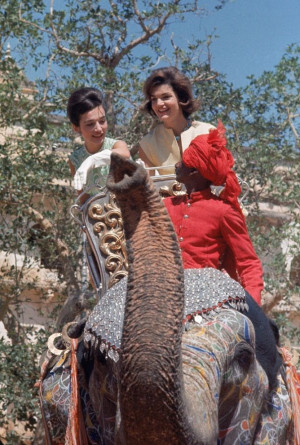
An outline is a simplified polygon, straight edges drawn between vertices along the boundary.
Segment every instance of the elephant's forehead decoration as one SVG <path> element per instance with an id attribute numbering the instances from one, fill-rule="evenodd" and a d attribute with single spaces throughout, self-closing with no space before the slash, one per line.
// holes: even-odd
<path id="1" fill-rule="evenodd" d="M 245 298 L 245 292 L 241 285 L 227 275 L 218 270 L 211 268 L 203 269 L 185 269 L 184 273 L 185 291 L 185 307 L 183 325 L 186 331 L 189 327 L 189 323 L 194 322 L 201 323 L 202 319 L 206 320 L 211 318 L 223 308 L 231 307 L 246 312 L 248 309 Z M 85 328 L 84 339 L 87 346 L 91 343 L 97 343 L 101 351 L 115 361 L 119 360 L 119 349 L 121 344 L 124 310 L 126 296 L 127 282 L 127 277 L 125 277 L 110 289 L 107 292 L 99 301 L 89 318 Z"/>

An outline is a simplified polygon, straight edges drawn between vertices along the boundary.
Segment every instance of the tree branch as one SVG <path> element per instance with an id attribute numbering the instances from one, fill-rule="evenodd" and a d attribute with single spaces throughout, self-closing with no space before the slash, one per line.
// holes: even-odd
<path id="1" fill-rule="evenodd" d="M 154 28 L 150 29 L 145 25 L 143 20 L 140 14 L 137 9 L 138 19 L 140 25 L 144 32 L 144 34 L 128 43 L 126 47 L 121 50 L 117 55 L 113 57 L 112 63 L 111 67 L 115 67 L 119 64 L 120 60 L 134 48 L 139 45 L 149 40 L 152 36 L 160 33 L 164 27 L 168 19 L 172 15 L 171 10 L 167 13 L 159 20 L 159 24 Z M 174 4 L 178 3 L 178 0 Z"/>
<path id="2" fill-rule="evenodd" d="M 36 23 L 32 22 L 27 20 L 22 17 L 22 3 L 20 3 L 19 12 L 19 18 L 20 22 L 35 28 L 49 35 L 51 35 L 51 32 L 47 30 L 48 29 L 42 27 Z"/>
<path id="3" fill-rule="evenodd" d="M 48 86 L 47 88 L 48 83 L 46 81 L 45 84 L 46 85 L 43 91 L 43 95 L 41 100 L 35 103 L 35 104 L 23 117 L 24 120 L 28 119 L 40 106 L 41 104 L 46 102 L 47 100 Z M 50 76 L 50 70 L 51 64 L 55 56 L 53 53 L 50 57 L 46 74 L 45 79 L 48 80 Z"/>
<path id="4" fill-rule="evenodd" d="M 295 127 L 292 120 L 299 116 L 299 113 L 298 115 L 294 115 L 290 113 L 290 111 L 288 107 L 285 107 L 286 109 L 288 120 L 290 126 L 295 138 L 296 145 L 298 145 L 299 137 L 299 136 Z"/>
<path id="5" fill-rule="evenodd" d="M 126 36 L 126 32 L 124 31 L 118 40 L 118 42 L 111 57 L 104 53 L 104 46 L 102 49 L 101 53 L 87 50 L 85 51 L 79 51 L 68 48 L 62 44 L 62 40 L 58 34 L 57 30 L 54 24 L 53 16 L 54 10 L 53 5 L 55 0 L 51 0 L 49 16 L 51 32 L 35 23 L 22 18 L 21 7 L 19 15 L 21 21 L 26 24 L 48 34 L 54 39 L 54 43 L 58 50 L 75 57 L 91 58 L 101 63 L 104 67 L 111 68 L 115 68 L 123 57 L 129 53 L 135 47 L 148 41 L 153 36 L 160 33 L 165 26 L 167 21 L 172 15 L 176 14 L 169 10 L 158 21 L 158 25 L 151 29 L 147 26 L 144 18 L 138 9 L 136 0 L 133 0 L 133 5 L 137 20 L 143 32 L 143 34 L 137 38 L 130 41 L 123 49 L 119 49 L 121 42 L 124 42 Z M 193 7 L 187 8 L 177 14 L 182 14 L 190 12 L 198 12 L 198 4 L 196 0 Z M 180 5 L 180 0 L 174 0 L 172 7 Z M 120 23 L 124 24 L 124 20 L 114 14 L 117 19 Z M 115 6 L 112 0 L 109 1 L 112 8 Z M 106 37 L 102 32 L 102 40 Z"/>
<path id="6" fill-rule="evenodd" d="M 268 293 L 270 292 L 265 292 L 263 296 L 262 303 L 262 307 L 265 313 L 268 314 L 272 311 L 272 310 L 284 297 L 281 292 L 280 293 L 279 291 L 274 294 Z"/>
<path id="7" fill-rule="evenodd" d="M 68 291 L 71 292 L 75 291 L 79 292 L 80 290 L 70 258 L 70 253 L 68 247 L 61 239 L 57 238 L 55 241 L 58 253 L 59 258 L 63 267 L 63 272 L 64 278 L 68 286 Z M 37 223 L 41 231 L 48 233 L 54 233 L 53 225 L 50 220 L 45 217 L 42 213 L 32 207 L 28 206 L 24 206 L 24 212 L 30 217 Z M 21 204 L 18 202 L 12 202 L 2 201 L 2 203 L 11 205 L 13 204 L 17 206 Z"/>

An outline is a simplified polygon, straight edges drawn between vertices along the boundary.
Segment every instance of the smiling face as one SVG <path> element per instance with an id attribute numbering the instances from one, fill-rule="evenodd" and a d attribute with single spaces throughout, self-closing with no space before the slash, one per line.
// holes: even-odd
<path id="1" fill-rule="evenodd" d="M 178 98 L 173 89 L 169 84 L 162 84 L 152 89 L 151 95 L 151 103 L 152 109 L 155 114 L 159 120 L 163 123 L 166 128 L 170 128 L 175 129 L 182 120 L 186 121 L 183 114 Z"/>
<path id="2" fill-rule="evenodd" d="M 102 105 L 100 105 L 85 113 L 80 116 L 79 126 L 73 125 L 74 130 L 80 134 L 83 138 L 85 142 L 85 147 L 89 153 L 94 153 L 98 152 L 101 148 L 105 138 L 107 130 L 108 125 L 107 123 L 105 111 Z"/>

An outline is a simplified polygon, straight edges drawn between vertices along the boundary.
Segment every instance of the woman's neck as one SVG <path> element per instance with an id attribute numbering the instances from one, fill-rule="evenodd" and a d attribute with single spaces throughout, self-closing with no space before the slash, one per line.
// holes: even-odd
<path id="1" fill-rule="evenodd" d="M 180 136 L 180 135 L 186 128 L 188 124 L 188 120 L 182 115 L 180 115 L 172 122 L 168 124 L 164 124 L 166 128 L 172 129 L 175 135 L 176 136 Z"/>
<path id="2" fill-rule="evenodd" d="M 102 145 L 104 144 L 99 145 L 91 144 L 86 144 L 85 142 L 85 148 L 88 153 L 92 155 L 93 154 L 97 153 L 98 152 L 102 149 Z"/>

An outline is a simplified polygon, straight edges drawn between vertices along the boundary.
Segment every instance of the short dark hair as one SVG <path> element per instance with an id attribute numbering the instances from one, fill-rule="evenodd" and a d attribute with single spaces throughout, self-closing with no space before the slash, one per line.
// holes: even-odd
<path id="1" fill-rule="evenodd" d="M 80 116 L 86 112 L 91 110 L 101 105 L 106 109 L 105 101 L 102 92 L 96 88 L 88 87 L 82 87 L 82 88 L 75 90 L 70 96 L 68 100 L 67 107 L 67 114 L 69 119 L 73 125 L 78 126 L 80 121 Z"/>
<path id="2" fill-rule="evenodd" d="M 187 118 L 195 111 L 199 108 L 199 102 L 194 99 L 191 82 L 180 70 L 175 67 L 171 66 L 154 70 L 146 80 L 144 84 L 143 90 L 146 101 L 141 107 L 142 111 L 146 112 L 155 117 L 155 114 L 152 109 L 151 98 L 153 89 L 161 85 L 166 84 L 171 86 L 177 96 L 184 115 Z"/>

